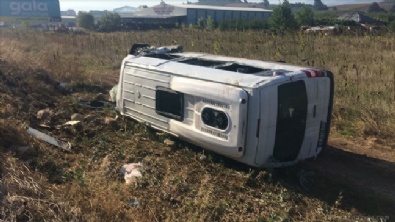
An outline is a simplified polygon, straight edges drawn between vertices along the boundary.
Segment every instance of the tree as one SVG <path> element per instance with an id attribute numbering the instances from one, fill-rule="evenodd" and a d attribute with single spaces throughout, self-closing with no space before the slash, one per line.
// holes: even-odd
<path id="1" fill-rule="evenodd" d="M 321 0 L 314 0 L 314 9 L 317 10 L 328 10 L 328 7 L 324 4 L 323 4 Z"/>
<path id="2" fill-rule="evenodd" d="M 273 11 L 272 15 L 269 20 L 270 27 L 274 29 L 286 30 L 287 29 L 295 29 L 297 28 L 297 24 L 293 14 L 289 3 L 288 0 L 284 0 L 284 2 L 280 5 L 276 7 Z"/>
<path id="3" fill-rule="evenodd" d="M 296 12 L 295 17 L 295 18 L 299 25 L 306 25 L 310 26 L 314 25 L 314 13 L 311 7 L 305 6 L 304 6 Z"/>
<path id="4" fill-rule="evenodd" d="M 79 11 L 77 18 L 77 25 L 80 27 L 87 29 L 93 29 L 94 27 L 94 21 L 95 23 L 94 17 L 90 14 L 86 12 Z"/>
<path id="5" fill-rule="evenodd" d="M 103 17 L 102 16 L 98 22 L 98 23 L 97 27 L 99 31 L 108 32 L 117 31 L 121 29 L 122 21 L 122 20 L 119 14 L 110 12 L 107 12 Z"/>
<path id="6" fill-rule="evenodd" d="M 270 3 L 269 0 L 263 0 L 263 3 L 264 7 L 267 7 L 265 8 L 269 7 Z"/>
<path id="7" fill-rule="evenodd" d="M 385 12 L 385 10 L 379 6 L 380 5 L 376 2 L 373 2 L 369 7 L 368 11 L 369 13 L 376 12 Z"/>

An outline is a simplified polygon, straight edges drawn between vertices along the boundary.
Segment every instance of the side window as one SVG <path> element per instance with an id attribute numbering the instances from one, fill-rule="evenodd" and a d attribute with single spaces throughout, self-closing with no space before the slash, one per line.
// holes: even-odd
<path id="1" fill-rule="evenodd" d="M 181 121 L 183 121 L 184 107 L 184 94 L 162 87 L 158 87 L 156 90 L 156 112 L 160 115 Z"/>

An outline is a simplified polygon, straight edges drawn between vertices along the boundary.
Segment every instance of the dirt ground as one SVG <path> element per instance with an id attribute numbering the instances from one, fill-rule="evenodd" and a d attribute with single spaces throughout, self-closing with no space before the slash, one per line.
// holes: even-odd
<path id="1" fill-rule="evenodd" d="M 370 141 L 359 141 L 350 139 L 338 138 L 331 137 L 328 148 L 318 157 L 317 161 L 302 163 L 317 172 L 324 174 L 343 182 L 349 184 L 356 189 L 363 190 L 363 192 L 369 193 L 372 195 L 377 195 L 388 200 L 388 205 L 383 207 L 388 209 L 389 212 L 395 213 L 393 206 L 395 206 L 395 153 L 393 148 L 386 146 L 371 143 Z"/>
<path id="2" fill-rule="evenodd" d="M 309 160 L 289 168 L 262 171 L 250 169 L 214 154 L 206 154 L 213 159 L 206 167 L 198 162 L 204 159 L 203 150 L 193 151 L 197 148 L 176 149 L 166 146 L 159 151 L 157 143 L 162 143 L 163 138 L 151 132 L 140 132 L 147 130 L 127 119 L 121 118 L 114 120 L 116 113 L 110 109 L 95 109 L 81 106 L 80 100 L 105 100 L 113 82 L 98 84 L 76 84 L 64 87 L 50 78 L 50 74 L 40 70 L 21 70 L 0 60 L 0 140 L 2 161 L 0 165 L 0 203 L 11 202 L 10 195 L 22 201 L 13 202 L 14 206 L 5 207 L 0 214 L 0 220 L 7 218 L 15 208 L 19 208 L 21 212 L 15 214 L 14 221 L 30 221 L 34 212 L 40 213 L 44 220 L 52 216 L 43 214 L 29 209 L 27 197 L 36 200 L 37 206 L 44 208 L 52 195 L 45 187 L 64 192 L 69 182 L 84 183 L 83 174 L 79 174 L 80 160 L 90 155 L 94 160 L 99 159 L 99 170 L 108 169 L 105 173 L 111 179 L 117 178 L 117 169 L 111 166 L 118 157 L 124 160 L 135 160 L 130 156 L 144 156 L 151 159 L 157 157 L 164 161 L 174 162 L 171 156 L 183 154 L 201 156 L 197 159 L 189 159 L 179 164 L 192 165 L 192 170 L 198 166 L 207 172 L 213 167 L 225 176 L 229 170 L 231 175 L 244 175 L 249 192 L 256 192 L 260 189 L 278 189 L 269 181 L 273 180 L 296 195 L 302 194 L 302 207 L 294 207 L 301 202 L 291 200 L 289 214 L 292 221 L 314 221 L 314 217 L 301 213 L 316 205 L 316 201 L 331 203 L 337 209 L 331 217 L 322 217 L 320 221 L 350 221 L 363 221 L 395 218 L 393 207 L 395 203 L 395 144 L 382 144 L 376 138 L 356 139 L 333 135 L 329 142 L 329 147 L 315 160 Z M 28 126 L 38 129 L 55 137 L 73 143 L 72 152 L 61 152 L 56 148 L 29 136 L 25 133 Z M 104 145 L 100 151 L 90 149 L 104 143 L 109 144 L 119 131 L 125 130 L 132 128 L 134 142 L 129 144 L 127 139 L 118 141 L 119 145 L 131 146 L 137 142 L 135 153 L 125 153 L 121 150 L 110 151 Z M 74 206 L 60 208 L 54 199 L 49 212 L 56 214 L 71 212 L 75 215 L 60 217 L 76 221 L 81 220 L 91 221 L 83 216 L 84 209 L 78 209 Z M 188 191 L 173 190 L 178 196 L 155 200 L 151 203 L 164 204 L 162 208 L 169 207 L 164 202 L 174 205 L 187 201 L 180 196 Z M 84 125 L 75 127 L 61 126 L 75 113 L 82 113 Z M 167 220 L 160 217 L 159 208 L 150 213 L 138 212 L 142 215 L 151 214 L 145 220 L 154 219 L 158 221 Z M 37 111 L 48 108 L 53 111 L 48 118 L 37 119 Z M 162 172 L 166 167 L 152 164 L 150 170 Z M 214 214 L 207 218 L 213 219 L 232 220 Z M 192 178 L 190 184 L 206 180 L 200 177 Z M 72 175 L 63 172 L 60 167 L 74 170 Z M 184 142 L 176 141 L 175 147 L 184 146 Z M 20 172 L 29 172 L 29 181 L 24 176 Z M 108 214 L 112 215 L 118 209 L 108 209 Z M 218 170 L 214 164 L 218 162 L 223 163 Z M 220 187 L 223 179 L 217 178 L 216 182 Z M 46 159 L 45 155 L 52 156 L 53 160 Z M 255 215 L 253 210 L 245 215 Z M 22 167 L 20 163 L 26 163 L 27 167 Z M 19 181 L 17 184 L 6 181 Z M 229 189 L 228 193 L 237 192 Z M 81 199 L 81 203 L 89 203 Z M 159 172 L 155 177 L 161 177 Z M 95 209 L 85 206 L 89 210 Z"/>

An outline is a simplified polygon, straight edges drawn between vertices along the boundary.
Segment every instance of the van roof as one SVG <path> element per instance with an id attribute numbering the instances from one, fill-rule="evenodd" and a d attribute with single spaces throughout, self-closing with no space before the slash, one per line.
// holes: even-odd
<path id="1" fill-rule="evenodd" d="M 307 67 L 298 66 L 276 62 L 271 62 L 241 58 L 214 55 L 205 53 L 187 52 L 181 53 L 154 54 L 138 55 L 139 56 L 130 55 L 125 58 L 125 64 L 131 63 L 135 66 L 168 73 L 176 75 L 208 81 L 221 83 L 240 87 L 255 88 L 270 81 L 280 81 L 284 79 L 284 75 L 273 75 L 273 72 L 284 74 L 286 73 L 290 74 L 299 73 L 305 69 L 310 69 Z M 250 68 L 251 72 L 246 71 Z M 190 65 L 194 66 L 192 69 Z"/>

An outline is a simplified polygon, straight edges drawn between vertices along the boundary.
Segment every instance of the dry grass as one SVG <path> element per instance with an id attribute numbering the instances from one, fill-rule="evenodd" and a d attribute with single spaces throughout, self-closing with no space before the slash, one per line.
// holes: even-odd
<path id="1" fill-rule="evenodd" d="M 33 68 L 44 69 L 60 81 L 77 82 L 116 82 L 121 61 L 128 51 L 132 43 L 145 42 L 154 45 L 181 44 L 188 51 L 200 51 L 232 56 L 275 61 L 281 60 L 296 64 L 326 68 L 333 71 L 336 76 L 336 103 L 334 113 L 334 131 L 344 135 L 355 136 L 376 137 L 380 139 L 390 141 L 395 131 L 395 75 L 393 71 L 395 67 L 395 36 L 316 36 L 294 35 L 278 36 L 263 32 L 235 32 L 203 31 L 186 29 L 182 30 L 117 33 L 106 34 L 67 35 L 21 32 L 22 31 L 2 33 L 1 50 L 1 56 L 7 60 Z"/>
<path id="2" fill-rule="evenodd" d="M 298 167 L 281 170 L 270 170 L 262 171 L 250 168 L 179 141 L 173 147 L 162 144 L 167 135 L 159 135 L 145 127 L 130 120 L 122 118 L 113 124 L 103 124 L 103 118 L 116 115 L 110 110 L 90 110 L 76 105 L 78 98 L 92 98 L 99 92 L 106 92 L 117 80 L 120 63 L 132 44 L 136 42 L 146 42 L 154 45 L 175 44 L 184 45 L 187 51 L 199 51 L 264 60 L 284 60 L 291 63 L 329 68 L 336 74 L 336 97 L 333 130 L 344 135 L 361 136 L 375 136 L 385 142 L 390 140 L 394 132 L 395 68 L 395 42 L 392 36 L 308 36 L 296 35 L 276 36 L 262 32 L 210 32 L 194 30 L 159 31 L 81 35 L 53 34 L 22 31 L 5 31 L 0 34 L 0 121 L 1 162 L 0 167 L 0 220 L 13 221 L 21 220 L 32 221 L 267 221 L 339 221 L 352 215 L 388 215 L 384 202 L 367 194 L 356 193 L 337 181 L 321 175 L 310 175 Z M 37 128 L 40 122 L 34 117 L 37 110 L 49 107 L 58 114 L 46 124 L 56 125 L 67 121 L 73 113 L 91 114 L 97 117 L 93 120 L 85 122 L 80 129 L 41 130 L 70 142 L 74 145 L 71 153 L 65 153 L 49 145 L 26 136 L 23 131 L 27 124 Z M 124 163 L 143 161 L 145 170 L 142 178 L 136 185 L 126 186 L 118 172 Z M 34 148 L 34 155 L 20 154 L 12 148 L 27 144 Z M 68 81 L 74 90 L 73 95 L 56 87 L 60 81 Z M 130 205 L 138 200 L 139 206 Z"/>

